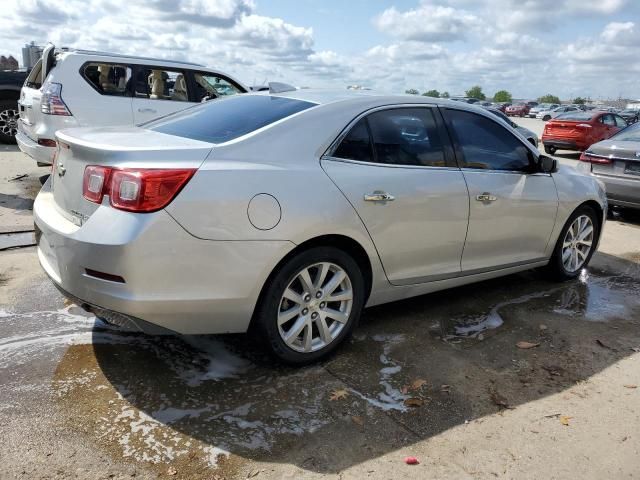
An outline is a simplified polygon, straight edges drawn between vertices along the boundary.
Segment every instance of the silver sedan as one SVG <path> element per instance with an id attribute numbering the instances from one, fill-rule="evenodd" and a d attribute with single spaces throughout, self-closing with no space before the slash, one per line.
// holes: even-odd
<path id="1" fill-rule="evenodd" d="M 110 322 L 151 333 L 205 334 L 255 330 L 280 359 L 297 365 L 314 361 L 333 351 L 354 330 L 363 308 L 546 265 L 560 279 L 575 278 L 588 263 L 598 243 L 606 209 L 606 193 L 595 178 L 555 164 L 555 160 L 540 154 L 523 136 L 489 112 L 465 103 L 414 96 L 384 96 L 367 93 L 302 90 L 279 93 L 254 93 L 200 105 L 138 127 L 68 129 L 57 133 L 58 148 L 52 175 L 36 199 L 34 211 L 40 263 L 53 282 L 72 299 Z"/>

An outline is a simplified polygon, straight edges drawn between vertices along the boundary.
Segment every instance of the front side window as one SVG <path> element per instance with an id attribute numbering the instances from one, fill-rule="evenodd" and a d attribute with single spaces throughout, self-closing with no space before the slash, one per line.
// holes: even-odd
<path id="1" fill-rule="evenodd" d="M 156 100 L 189 101 L 189 98 L 186 79 L 184 72 L 178 70 L 158 69 L 150 67 L 140 66 L 137 69 L 136 80 L 134 89 L 135 97 L 152 99 Z"/>
<path id="2" fill-rule="evenodd" d="M 481 115 L 469 112 L 449 109 L 444 112 L 457 143 L 458 151 L 462 157 L 462 167 L 480 169 L 529 172 L 532 166 L 532 158 L 527 148 L 508 130 L 499 124 Z"/>
<path id="3" fill-rule="evenodd" d="M 245 91 L 240 86 L 223 77 L 208 73 L 194 72 L 195 88 L 195 100 L 198 102 L 211 99 L 242 93 Z"/>
<path id="4" fill-rule="evenodd" d="M 82 71 L 84 79 L 96 90 L 102 95 L 119 96 L 128 96 L 128 87 L 131 77 L 131 69 L 128 65 L 92 62 L 84 65 Z"/>

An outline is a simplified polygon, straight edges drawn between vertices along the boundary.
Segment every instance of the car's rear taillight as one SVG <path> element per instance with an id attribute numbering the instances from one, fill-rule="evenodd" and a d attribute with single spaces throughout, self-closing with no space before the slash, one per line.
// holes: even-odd
<path id="1" fill-rule="evenodd" d="M 118 209 L 135 212 L 151 212 L 159 210 L 168 205 L 195 173 L 195 169 L 115 169 L 99 166 L 87 166 L 84 173 L 83 186 L 83 197 L 95 203 L 101 203 L 104 195 L 108 195 L 111 206 Z"/>
<path id="2" fill-rule="evenodd" d="M 69 116 L 72 114 L 62 99 L 61 94 L 62 84 L 46 82 L 42 87 L 41 106 L 41 112 L 45 114 Z"/>
<path id="3" fill-rule="evenodd" d="M 578 160 L 595 164 L 610 164 L 612 163 L 612 159 L 604 157 L 598 156 L 596 156 L 588 152 L 583 152 Z"/>
<path id="4" fill-rule="evenodd" d="M 88 200 L 95 203 L 102 203 L 103 196 L 105 193 L 105 187 L 107 186 L 111 168 L 99 166 L 87 166 L 85 169 L 83 179 L 83 196 Z"/>

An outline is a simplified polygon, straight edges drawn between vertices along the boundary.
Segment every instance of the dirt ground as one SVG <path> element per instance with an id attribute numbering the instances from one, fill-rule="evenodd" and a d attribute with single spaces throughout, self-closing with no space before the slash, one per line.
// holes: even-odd
<path id="1" fill-rule="evenodd" d="M 560 284 L 551 282 L 541 272 L 533 271 L 369 309 L 351 341 L 328 361 L 301 370 L 279 366 L 244 336 L 154 337 L 116 331 L 62 298 L 41 271 L 33 246 L 0 252 L 0 478 L 352 479 L 535 478 L 634 478 L 640 476 L 640 219 L 619 215 L 607 223 L 599 253 L 579 280 Z M 14 149 L 0 150 L 0 232 L 29 228 L 31 202 L 46 169 L 39 169 Z M 415 456 L 420 464 L 406 465 L 406 456 Z M 26 172 L 27 178 L 8 181 Z"/>

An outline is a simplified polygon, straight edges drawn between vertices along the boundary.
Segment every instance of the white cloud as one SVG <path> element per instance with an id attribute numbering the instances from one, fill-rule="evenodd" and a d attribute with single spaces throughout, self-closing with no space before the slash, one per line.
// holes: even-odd
<path id="1" fill-rule="evenodd" d="M 402 12 L 393 7 L 382 12 L 379 16 L 375 18 L 374 23 L 380 31 L 408 40 L 413 40 L 429 42 L 434 41 L 450 41 L 461 40 L 467 35 L 469 30 L 475 28 L 479 25 L 479 18 L 465 11 L 443 6 L 435 5 L 424 1 L 419 7 Z"/>

